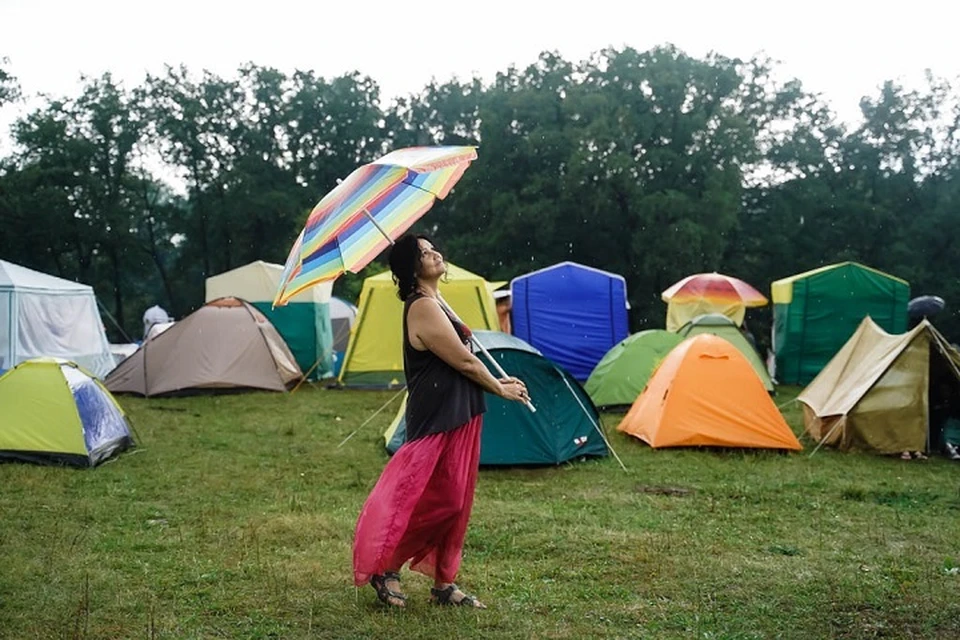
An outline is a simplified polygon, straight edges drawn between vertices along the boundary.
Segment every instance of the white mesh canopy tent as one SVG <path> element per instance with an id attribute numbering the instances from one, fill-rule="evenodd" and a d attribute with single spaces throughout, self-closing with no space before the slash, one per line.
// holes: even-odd
<path id="1" fill-rule="evenodd" d="M 114 362 L 98 311 L 96 299 L 92 287 L 52 276 L 8 262 L 0 260 L 0 368 L 7 369 L 31 358 L 43 356 L 59 357 L 75 362 L 101 379 L 113 368 Z"/>

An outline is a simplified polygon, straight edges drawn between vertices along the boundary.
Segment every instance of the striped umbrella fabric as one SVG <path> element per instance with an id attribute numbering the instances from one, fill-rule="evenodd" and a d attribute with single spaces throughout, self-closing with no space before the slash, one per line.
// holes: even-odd
<path id="1" fill-rule="evenodd" d="M 333 280 L 346 271 L 358 272 L 431 208 L 436 200 L 445 198 L 477 155 L 475 146 L 447 146 L 443 147 L 413 147 L 394 151 L 371 163 L 358 168 L 342 181 L 315 206 L 288 256 L 273 306 L 281 306 L 303 289 L 318 283 Z"/>
<path id="2" fill-rule="evenodd" d="M 701 273 L 689 276 L 681 280 L 662 292 L 662 298 L 664 302 L 681 304 L 703 300 L 723 304 L 739 303 L 747 307 L 758 307 L 768 305 L 768 299 L 756 289 L 742 280 L 729 276 L 717 273 Z"/>

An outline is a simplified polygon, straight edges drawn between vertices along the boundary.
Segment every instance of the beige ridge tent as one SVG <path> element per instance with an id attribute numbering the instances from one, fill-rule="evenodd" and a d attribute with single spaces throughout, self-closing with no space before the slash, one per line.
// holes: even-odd
<path id="1" fill-rule="evenodd" d="M 288 385 L 302 377 L 302 373 L 288 347 L 268 319 L 252 305 L 238 298 L 228 297 L 211 301 L 165 331 L 145 341 L 137 351 L 114 369 L 103 383 L 112 392 L 154 396 L 201 389 L 231 389 L 242 388 L 284 391 Z"/>
<path id="2" fill-rule="evenodd" d="M 805 428 L 814 439 L 844 450 L 862 450 L 885 454 L 938 449 L 942 425 L 941 416 L 932 415 L 931 406 L 941 407 L 952 398 L 960 398 L 960 355 L 926 319 L 908 333 L 893 335 L 887 333 L 867 316 L 850 339 L 798 397 L 803 406 Z"/>

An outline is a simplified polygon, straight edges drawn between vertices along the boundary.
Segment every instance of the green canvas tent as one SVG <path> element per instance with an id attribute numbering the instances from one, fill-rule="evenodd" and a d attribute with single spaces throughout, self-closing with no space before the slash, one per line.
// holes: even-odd
<path id="1" fill-rule="evenodd" d="M 525 381 L 537 410 L 533 414 L 523 405 L 486 394 L 487 411 L 484 415 L 481 445 L 480 465 L 512 465 L 557 464 L 582 456 L 605 456 L 608 450 L 598 430 L 600 422 L 597 410 L 578 382 L 568 373 L 541 355 L 537 350 L 518 338 L 498 332 L 477 330 L 473 333 L 508 373 Z M 393 422 L 384 434 L 385 444 L 390 453 L 395 452 L 405 441 L 405 401 Z"/>
<path id="2" fill-rule="evenodd" d="M 843 450 L 862 450 L 885 454 L 894 454 L 908 451 L 939 450 L 943 443 L 944 430 L 951 428 L 960 414 L 960 354 L 926 319 L 907 333 L 891 336 L 867 316 L 847 342 L 796 399 L 802 404 L 806 431 L 815 439 Z"/>
<path id="3" fill-rule="evenodd" d="M 770 376 L 759 354 L 739 329 L 733 320 L 722 314 L 704 314 L 693 319 L 680 328 L 678 335 L 685 338 L 705 333 L 715 335 L 726 340 L 736 347 L 746 358 L 756 372 L 768 393 L 774 393 L 774 386 Z"/>
<path id="4" fill-rule="evenodd" d="M 124 412 L 104 385 L 75 363 L 55 358 L 36 358 L 25 361 L 0 376 L 0 459 L 82 467 L 93 467 L 135 444 Z"/>
<path id="5" fill-rule="evenodd" d="M 308 379 L 317 380 L 334 376 L 334 337 L 330 308 L 332 283 L 322 283 L 311 287 L 294 296 L 286 305 L 274 308 L 272 303 L 280 282 L 284 266 L 259 260 L 208 278 L 206 282 L 205 303 L 228 297 L 240 298 L 250 303 L 268 319 L 290 349 L 301 371 L 309 372 Z"/>
<path id="6" fill-rule="evenodd" d="M 807 384 L 816 376 L 851 336 L 865 317 L 869 316 L 888 333 L 901 333 L 907 330 L 907 307 L 910 297 L 910 284 L 899 278 L 854 262 L 845 262 L 819 268 L 773 282 L 771 287 L 774 312 L 772 339 L 776 360 L 775 377 L 782 384 Z"/>
<path id="7" fill-rule="evenodd" d="M 682 342 L 683 338 L 675 333 L 659 329 L 638 332 L 621 341 L 607 352 L 593 370 L 585 385 L 585 390 L 598 407 L 630 406 L 643 389 L 653 372 L 666 355 L 676 346 Z"/>

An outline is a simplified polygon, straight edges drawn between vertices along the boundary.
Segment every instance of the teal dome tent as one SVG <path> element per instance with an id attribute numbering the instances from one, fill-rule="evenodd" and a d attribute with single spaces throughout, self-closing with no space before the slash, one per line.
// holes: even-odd
<path id="1" fill-rule="evenodd" d="M 480 465 L 532 465 L 557 464 L 584 456 L 606 456 L 607 448 L 598 430 L 600 419 L 596 408 L 584 390 L 572 376 L 520 339 L 500 332 L 477 330 L 474 335 L 509 374 L 524 380 L 537 410 L 534 414 L 521 404 L 504 400 L 490 394 L 486 395 L 487 411 L 484 417 Z M 392 454 L 405 442 L 405 400 L 396 417 L 384 435 L 386 447 Z"/>

